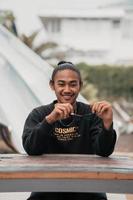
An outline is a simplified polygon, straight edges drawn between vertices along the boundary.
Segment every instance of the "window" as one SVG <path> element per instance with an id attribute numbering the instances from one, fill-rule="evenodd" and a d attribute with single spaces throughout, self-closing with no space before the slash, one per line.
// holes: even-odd
<path id="1" fill-rule="evenodd" d="M 45 19 L 45 24 L 44 22 L 46 30 L 49 32 L 56 33 L 60 32 L 61 28 L 61 19 L 57 18 L 48 18 L 50 19 Z"/>
<path id="2" fill-rule="evenodd" d="M 112 21 L 113 25 L 113 28 L 119 28 L 120 24 L 120 20 L 118 19 L 116 19 Z"/>

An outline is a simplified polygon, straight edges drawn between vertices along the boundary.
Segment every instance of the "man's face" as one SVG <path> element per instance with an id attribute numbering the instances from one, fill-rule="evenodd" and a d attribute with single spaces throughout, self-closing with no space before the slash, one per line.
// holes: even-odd
<path id="1" fill-rule="evenodd" d="M 55 92 L 57 99 L 58 102 L 61 103 L 71 103 L 73 105 L 75 102 L 78 95 L 80 91 L 81 86 L 80 83 L 78 74 L 76 72 L 69 69 L 64 69 L 66 70 L 61 70 L 57 72 L 54 78 L 54 82 L 50 84 L 51 87 Z"/>

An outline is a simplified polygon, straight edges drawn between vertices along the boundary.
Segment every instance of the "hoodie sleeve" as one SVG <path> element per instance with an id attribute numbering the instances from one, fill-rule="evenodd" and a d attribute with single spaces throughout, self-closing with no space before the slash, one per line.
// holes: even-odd
<path id="1" fill-rule="evenodd" d="M 52 125 L 47 123 L 47 122 L 45 119 L 45 117 L 46 115 L 43 116 L 43 119 L 40 112 L 36 109 L 34 109 L 29 115 L 26 120 L 24 127 L 22 139 L 23 143 L 23 146 L 26 152 L 30 155 L 41 155 L 47 151 L 48 141 L 50 137 L 50 133 L 52 129 Z"/>
<path id="2" fill-rule="evenodd" d="M 109 130 L 105 129 L 105 128 L 101 119 L 97 117 L 96 116 L 94 121 L 93 119 L 93 122 L 91 126 L 91 132 L 90 130 L 91 134 L 92 141 L 93 153 L 94 151 L 97 155 L 106 157 L 110 155 L 111 155 L 114 150 L 115 145 L 116 141 L 116 133 L 114 129 L 113 128 L 113 122 Z"/>

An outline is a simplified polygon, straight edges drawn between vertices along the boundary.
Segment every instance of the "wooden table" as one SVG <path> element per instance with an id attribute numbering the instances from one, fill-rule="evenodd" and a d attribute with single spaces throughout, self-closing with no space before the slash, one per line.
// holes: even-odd
<path id="1" fill-rule="evenodd" d="M 39 156 L 32 156 L 16 154 L 0 154 L 0 192 L 9 192 L 46 191 L 53 191 L 82 192 L 98 192 L 121 193 L 133 193 L 133 157 L 129 155 L 125 156 L 121 155 L 113 155 L 109 158 L 105 158 L 97 156 L 87 155 L 57 155 L 55 154 Z"/>

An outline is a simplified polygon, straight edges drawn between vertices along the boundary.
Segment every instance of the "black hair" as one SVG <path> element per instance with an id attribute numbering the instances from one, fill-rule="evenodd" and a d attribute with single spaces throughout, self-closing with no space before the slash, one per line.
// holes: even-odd
<path id="1" fill-rule="evenodd" d="M 76 68 L 76 67 L 72 62 L 60 61 L 57 65 L 57 66 L 53 71 L 51 78 L 51 81 L 54 82 L 54 78 L 56 74 L 58 71 L 67 70 L 68 69 L 73 71 L 77 73 L 79 77 L 79 81 L 81 86 L 82 84 L 82 80 L 80 72 L 78 68 Z"/>

